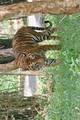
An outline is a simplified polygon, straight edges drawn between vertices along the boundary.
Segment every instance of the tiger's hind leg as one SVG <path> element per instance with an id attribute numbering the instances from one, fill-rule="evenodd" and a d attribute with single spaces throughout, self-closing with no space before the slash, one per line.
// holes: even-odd
<path id="1" fill-rule="evenodd" d="M 39 45 L 35 47 L 27 50 L 31 53 L 38 52 L 36 53 L 44 52 L 48 50 L 60 50 L 61 49 L 61 45 Z"/>
<path id="2" fill-rule="evenodd" d="M 43 57 L 42 58 L 44 59 L 43 62 L 44 60 L 43 67 L 46 67 L 53 66 L 53 67 L 60 64 L 61 62 L 61 60 L 59 59 L 54 59 L 46 58 L 44 53 L 48 50 L 52 50 L 52 49 L 56 50 L 60 50 L 61 48 L 61 46 L 59 45 L 41 45 L 43 46 L 38 46 L 36 50 L 37 53 L 43 53 Z"/>
<path id="3" fill-rule="evenodd" d="M 61 49 L 61 45 L 40 45 L 42 46 L 38 46 L 36 49 L 39 51 L 43 51 L 52 50 L 60 50 Z"/>
<path id="4" fill-rule="evenodd" d="M 44 56 L 38 56 L 38 59 L 32 60 L 35 62 L 32 62 L 32 70 L 39 70 L 44 67 L 47 67 L 52 66 L 53 67 L 60 64 L 61 62 L 61 60 L 57 59 L 53 59 L 47 58 Z M 36 57 L 37 59 L 37 56 Z"/>
<path id="5" fill-rule="evenodd" d="M 39 58 L 40 63 L 36 64 L 38 66 L 35 66 L 39 69 L 38 70 L 42 68 L 43 67 L 49 67 L 49 66 L 53 67 L 58 65 L 62 62 L 61 61 L 60 59 L 52 59 L 43 57 L 43 60 L 41 60 L 42 58 L 41 59 Z M 36 61 L 36 63 L 37 63 L 37 62 Z M 42 63 L 41 64 L 41 62 L 42 62 Z"/>

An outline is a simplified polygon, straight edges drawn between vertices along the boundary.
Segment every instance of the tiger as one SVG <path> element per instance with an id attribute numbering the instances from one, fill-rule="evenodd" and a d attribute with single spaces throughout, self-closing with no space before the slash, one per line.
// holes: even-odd
<path id="1" fill-rule="evenodd" d="M 49 24 L 49 25 L 45 27 L 41 27 L 25 26 L 21 27 L 16 33 L 13 38 L 12 42 L 12 46 L 15 57 L 16 65 L 23 70 L 33 70 L 31 71 L 39 70 L 45 66 L 48 66 L 55 63 L 56 60 L 54 59 L 46 58 L 45 56 L 45 52 L 48 50 L 54 49 L 55 50 L 60 50 L 61 48 L 61 46 L 59 45 L 39 45 L 38 43 L 42 42 L 42 41 L 51 39 L 52 37 L 54 38 L 56 37 L 51 35 L 56 31 L 56 28 L 52 27 L 52 23 L 49 21 L 45 21 L 45 24 Z M 40 31 L 35 31 L 37 30 L 42 30 Z"/>

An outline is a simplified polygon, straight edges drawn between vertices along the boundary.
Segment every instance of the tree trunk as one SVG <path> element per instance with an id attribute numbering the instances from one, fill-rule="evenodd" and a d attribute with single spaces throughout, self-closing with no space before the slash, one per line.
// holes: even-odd
<path id="1" fill-rule="evenodd" d="M 24 84 L 24 96 L 28 97 L 33 96 L 35 95 L 38 88 L 37 87 L 38 85 L 37 80 L 39 79 L 38 76 L 39 75 L 32 75 L 34 76 L 30 75 L 26 75 L 25 77 Z M 27 25 L 29 26 L 33 26 L 42 27 L 43 19 L 43 17 L 41 13 L 37 13 L 39 14 L 35 14 L 27 17 Z M 31 2 L 36 0 L 28 0 L 28 2 Z"/>
<path id="2" fill-rule="evenodd" d="M 12 16 L 20 17 L 33 14 L 36 13 L 41 13 L 48 14 L 46 13 L 53 14 L 70 14 L 80 12 L 80 0 L 41 0 L 43 1 L 39 0 L 41 1 L 29 2 L 31 3 L 27 2 L 24 2 L 16 4 L 0 6 L 0 20 L 2 20 L 6 18 L 8 19 L 9 18 L 14 17 Z"/>

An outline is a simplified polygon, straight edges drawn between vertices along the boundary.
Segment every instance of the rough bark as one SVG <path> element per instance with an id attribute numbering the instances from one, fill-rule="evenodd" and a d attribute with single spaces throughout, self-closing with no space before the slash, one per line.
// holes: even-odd
<path id="1" fill-rule="evenodd" d="M 4 49 L 0 50 L 0 57 L 6 57 L 10 56 L 14 57 L 14 54 L 12 48 L 10 49 Z"/>
<path id="2" fill-rule="evenodd" d="M 41 12 L 40 13 L 48 14 L 46 13 L 53 14 L 70 14 L 80 12 L 80 0 L 42 0 L 42 1 L 40 0 L 38 1 L 33 2 L 27 3 L 29 2 L 24 2 L 16 4 L 9 5 L 5 6 L 4 4 L 4 6 L 0 6 L 0 20 L 2 20 L 6 18 L 7 18 L 7 19 L 12 17 L 12 16 L 16 17 L 14 16 L 20 17 L 33 14 Z"/>
<path id="3" fill-rule="evenodd" d="M 6 64 L 0 64 L 0 72 L 7 72 L 8 71 L 14 70 L 18 68 L 15 63 L 15 61 Z M 0 57 L 3 57 L 3 59 L 4 59 L 4 57 L 8 57 L 8 56 L 11 56 L 14 57 L 14 54 L 12 49 L 2 49 L 2 50 L 0 50 Z M 4 60 L 3 60 L 4 61 Z"/>
<path id="4" fill-rule="evenodd" d="M 0 75 L 26 75 L 35 76 L 33 75 L 37 76 L 35 75 L 40 76 L 44 76 L 44 72 L 38 71 L 17 71 L 19 72 L 16 71 L 17 67 L 15 65 L 14 69 L 13 67 L 15 64 L 16 63 L 12 62 L 8 64 L 6 64 L 6 65 L 4 64 L 1 65 L 0 66 Z M 9 66 L 7 68 L 3 69 L 2 67 L 4 67 L 4 66 L 5 65 L 5 68 L 7 66 Z M 9 68 L 8 70 L 6 69 Z M 13 68 L 13 69 L 12 70 L 12 68 Z"/>
<path id="5" fill-rule="evenodd" d="M 38 87 L 37 89 L 38 83 L 39 82 L 37 82 L 39 78 L 37 77 L 40 75 L 36 74 L 36 75 L 31 76 L 33 75 L 26 75 L 25 78 L 24 83 L 24 87 L 22 88 L 24 88 L 23 92 L 25 97 L 35 96 L 33 95 L 38 94 L 37 91 Z M 28 26 L 32 26 L 43 27 L 43 15 L 40 13 L 36 14 L 34 14 L 27 17 L 27 24 Z M 29 2 L 35 1 L 37 0 L 26 0 Z"/>
<path id="6" fill-rule="evenodd" d="M 18 68 L 15 63 L 15 61 L 13 61 L 13 62 L 5 64 L 0 64 L 0 73 L 1 71 L 0 75 L 3 71 L 4 74 L 4 72 L 8 72 L 14 70 Z"/>

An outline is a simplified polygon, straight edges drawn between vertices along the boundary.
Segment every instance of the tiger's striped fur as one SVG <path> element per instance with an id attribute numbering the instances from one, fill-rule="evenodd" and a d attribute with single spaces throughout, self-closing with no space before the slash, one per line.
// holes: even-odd
<path id="1" fill-rule="evenodd" d="M 52 33 L 54 33 L 55 29 L 56 28 L 52 27 L 52 23 L 51 23 L 48 21 L 44 23 L 47 23 L 45 24 L 49 23 L 49 26 L 45 27 L 46 28 L 34 27 L 23 27 L 18 30 L 13 39 L 12 45 L 16 60 L 16 63 L 18 67 L 23 69 L 24 70 L 38 70 L 44 66 L 50 65 L 50 64 L 54 63 L 54 59 L 47 59 L 44 54 L 44 52 L 51 49 L 55 49 L 57 50 L 61 49 L 61 46 L 59 45 L 46 45 L 40 46 L 38 43 L 51 38 Z M 42 32 L 38 32 L 34 30 L 42 30 Z"/>

